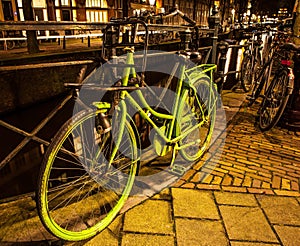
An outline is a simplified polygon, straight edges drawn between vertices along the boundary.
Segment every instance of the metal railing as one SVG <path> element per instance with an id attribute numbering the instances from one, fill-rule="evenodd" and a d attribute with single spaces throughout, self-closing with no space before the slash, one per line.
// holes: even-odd
<path id="1" fill-rule="evenodd" d="M 102 30 L 110 23 L 105 23 L 67 22 L 38 21 L 6 21 L 4 22 L 0 22 L 0 31 L 8 31 L 10 30 L 19 31 L 30 30 L 39 31 L 76 30 Z M 27 132 L 0 119 L 0 126 L 8 129 L 23 136 L 24 138 L 15 149 L 4 158 L 0 163 L 0 170 L 8 163 L 24 148 L 26 144 L 32 140 L 47 146 L 49 145 L 49 141 L 37 137 L 37 134 L 72 97 L 72 94 L 66 96 L 49 114 L 49 115 L 36 126 L 33 131 Z M 86 61 L 58 62 L 43 64 L 32 64 L 16 66 L 4 66 L 0 67 L 0 71 L 8 71 L 30 69 L 37 68 L 61 66 L 83 65 L 83 66 L 93 62 L 92 60 L 84 60 Z M 146 24 L 149 31 L 170 31 L 183 32 L 192 28 L 189 26 L 173 26 L 158 24 Z M 11 39 L 16 40 L 25 40 L 27 37 L 18 37 L 8 38 L 9 37 L 0 39 L 4 41 Z M 213 33 L 214 29 L 204 29 L 200 32 L 207 33 Z M 57 38 L 62 36 L 52 36 L 50 35 L 46 38 Z M 44 37 L 38 37 L 38 39 L 42 39 Z M 80 37 L 86 36 L 81 34 Z M 78 37 L 80 35 L 73 35 Z M 67 38 L 67 35 L 63 36 Z M 77 81 L 79 84 L 81 81 Z"/>

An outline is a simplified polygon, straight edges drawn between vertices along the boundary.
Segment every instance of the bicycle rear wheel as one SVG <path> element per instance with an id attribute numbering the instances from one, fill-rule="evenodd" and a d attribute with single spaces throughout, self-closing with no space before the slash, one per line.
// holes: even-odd
<path id="1" fill-rule="evenodd" d="M 198 124 L 198 127 L 193 130 L 182 139 L 180 143 L 181 150 L 180 152 L 183 158 L 189 161 L 194 161 L 200 158 L 208 147 L 211 140 L 215 122 L 216 112 L 216 91 L 213 85 L 211 85 L 208 77 L 202 77 L 193 84 L 196 90 L 195 92 L 188 91 L 187 90 L 183 96 L 183 102 L 180 107 L 179 112 L 180 112 L 179 121 L 180 130 L 181 134 L 191 129 Z"/>
<path id="2" fill-rule="evenodd" d="M 277 74 L 276 74 L 267 90 L 261 105 L 259 112 L 259 126 L 262 131 L 267 131 L 274 127 L 278 122 L 283 113 L 289 98 L 289 94 L 287 92 L 287 87 L 289 79 L 288 75 L 288 71 L 284 69 Z"/>
<path id="3" fill-rule="evenodd" d="M 45 227 L 54 235 L 65 240 L 70 240 L 74 241 L 86 239 L 91 237 L 108 226 L 111 221 L 115 218 L 127 199 L 132 187 L 137 169 L 137 150 L 135 134 L 129 122 L 126 122 L 120 145 L 117 152 L 110 165 L 108 165 L 114 145 L 114 141 L 113 132 L 118 132 L 117 125 L 115 129 L 102 129 L 99 119 L 101 111 L 97 110 L 89 110 L 80 112 L 63 125 L 48 148 L 42 163 L 38 184 L 37 201 L 37 206 L 40 218 Z"/>

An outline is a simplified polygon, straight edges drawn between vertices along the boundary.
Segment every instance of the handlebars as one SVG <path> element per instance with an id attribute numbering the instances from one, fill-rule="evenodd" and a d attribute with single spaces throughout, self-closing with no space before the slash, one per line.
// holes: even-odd
<path id="1" fill-rule="evenodd" d="M 163 15 L 162 18 L 167 18 L 172 17 L 178 15 L 184 20 L 193 26 L 196 26 L 196 22 L 188 17 L 188 16 L 183 13 L 182 11 L 178 10 L 178 8 L 174 8 L 176 9 L 172 12 L 166 15 Z"/>
<path id="2" fill-rule="evenodd" d="M 149 11 L 144 12 L 144 15 L 138 16 L 133 16 L 125 18 L 121 18 L 117 19 L 113 18 L 109 21 L 114 22 L 119 22 L 138 21 L 143 21 L 147 23 L 147 22 L 152 20 L 161 21 L 164 19 L 177 16 L 177 15 L 187 22 L 193 27 L 197 26 L 196 25 L 196 21 L 195 21 L 190 18 L 176 7 L 173 11 L 167 14 L 153 14 Z"/>

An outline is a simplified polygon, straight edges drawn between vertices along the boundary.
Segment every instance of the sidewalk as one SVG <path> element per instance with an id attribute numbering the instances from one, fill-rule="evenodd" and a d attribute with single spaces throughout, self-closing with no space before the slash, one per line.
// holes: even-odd
<path id="1" fill-rule="evenodd" d="M 112 222 L 110 226 L 92 239 L 84 242 L 64 242 L 64 245 L 126 245 L 130 246 L 141 245 L 176 245 L 180 246 L 193 245 L 219 245 L 244 246 L 279 245 L 296 246 L 300 245 L 300 196 L 299 189 L 300 167 L 300 137 L 298 133 L 277 127 L 267 133 L 261 133 L 255 125 L 256 105 L 252 108 L 240 107 L 245 97 L 244 94 L 225 91 L 223 95 L 223 102 L 226 107 L 226 112 L 228 125 L 226 131 L 222 132 L 215 143 L 199 162 L 175 184 L 156 195 L 147 199 L 139 197 L 129 206 L 127 211 L 121 214 Z M 18 201 L 0 205 L 0 235 L 1 245 L 50 245 L 62 245 L 62 242 L 52 237 L 42 226 L 36 214 L 35 203 L 31 198 L 24 198 Z"/>
<path id="2" fill-rule="evenodd" d="M 252 194 L 215 191 L 206 191 L 193 189 L 175 188 L 170 188 L 128 211 L 113 222 L 110 227 L 88 242 L 84 245 L 126 245 L 130 246 L 141 245 L 202 245 L 221 246 L 228 245 L 237 246 L 256 245 L 300 245 L 300 213 L 299 198 Z M 67 245 L 77 245 L 75 242 Z"/>
<path id="3" fill-rule="evenodd" d="M 224 144 L 223 152 L 219 153 L 214 149 L 219 147 L 214 145 L 200 162 L 193 167 L 183 178 L 172 187 L 167 189 L 129 210 L 114 221 L 109 228 L 84 245 L 185 245 L 212 245 L 250 246 L 271 245 L 281 245 L 296 246 L 300 245 L 300 197 L 299 188 L 300 166 L 300 138 L 298 134 L 278 127 L 267 133 L 262 133 L 254 126 L 254 118 L 257 108 L 250 109 L 243 107 L 239 108 L 244 98 L 244 94 L 237 94 L 227 91 L 223 94 L 223 103 L 228 107 L 226 111 L 228 123 L 227 132 L 221 134 L 216 144 Z M 69 245 L 77 245 L 75 242 Z"/>

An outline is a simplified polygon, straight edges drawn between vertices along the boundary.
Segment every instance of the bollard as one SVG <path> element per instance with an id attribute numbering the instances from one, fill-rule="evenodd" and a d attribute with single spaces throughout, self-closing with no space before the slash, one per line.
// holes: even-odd
<path id="1" fill-rule="evenodd" d="M 66 36 L 63 36 L 63 49 L 66 49 Z"/>
<path id="2" fill-rule="evenodd" d="M 90 35 L 89 37 L 88 35 L 88 47 L 91 47 Z"/>
<path id="3" fill-rule="evenodd" d="M 238 42 L 235 40 L 224 40 L 230 44 L 228 45 L 232 45 L 234 47 L 231 47 L 231 54 L 229 60 L 228 72 L 232 72 L 226 76 L 226 81 L 223 88 L 226 89 L 231 89 L 237 85 L 239 76 L 237 76 L 238 72 L 237 71 L 239 70 L 237 66 L 238 57 L 238 53 L 240 48 L 236 43 Z"/>
<path id="4" fill-rule="evenodd" d="M 213 46 L 212 50 L 212 54 L 211 63 L 216 64 L 217 45 L 218 37 L 219 28 L 220 22 L 220 18 L 218 12 L 217 6 L 215 5 L 213 10 L 212 11 L 212 15 L 208 17 L 209 27 L 210 29 L 214 29 L 214 31 L 212 39 L 212 46 Z"/>
<path id="5" fill-rule="evenodd" d="M 221 41 L 218 47 L 218 51 L 219 50 L 221 55 L 219 59 L 218 64 L 219 70 L 218 68 L 218 73 L 220 80 L 217 84 L 218 91 L 221 95 L 222 89 L 223 91 L 224 79 L 224 71 L 227 57 L 226 57 L 228 50 L 228 43 L 223 41 Z"/>

